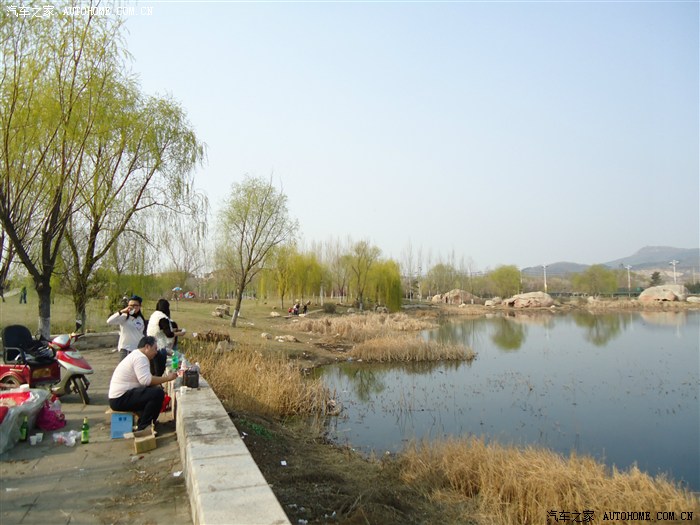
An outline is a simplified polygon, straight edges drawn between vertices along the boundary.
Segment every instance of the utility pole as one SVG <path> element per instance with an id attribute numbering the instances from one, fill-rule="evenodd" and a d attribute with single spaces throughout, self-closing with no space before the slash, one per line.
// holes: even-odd
<path id="1" fill-rule="evenodd" d="M 547 275 L 546 271 L 547 265 L 542 265 L 544 273 L 544 292 L 547 293 Z"/>
<path id="2" fill-rule="evenodd" d="M 676 265 L 681 261 L 675 260 L 673 260 L 668 264 L 672 265 L 673 269 L 673 274 L 674 284 L 677 284 L 676 277 Z"/>
<path id="3" fill-rule="evenodd" d="M 631 294 L 631 282 L 630 275 L 631 265 L 626 265 L 625 268 L 627 269 L 628 285 L 628 298 Z"/>

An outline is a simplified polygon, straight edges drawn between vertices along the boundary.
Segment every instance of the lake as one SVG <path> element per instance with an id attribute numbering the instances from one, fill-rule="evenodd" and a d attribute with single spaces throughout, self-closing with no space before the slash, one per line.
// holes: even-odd
<path id="1" fill-rule="evenodd" d="M 505 312 L 490 316 L 451 321 L 423 334 L 426 339 L 464 343 L 478 353 L 472 363 L 365 364 L 351 361 L 317 370 L 342 404 L 343 412 L 329 422 L 329 438 L 364 452 L 397 452 L 412 438 L 439 438 L 450 435 L 476 435 L 505 444 L 539 445 L 567 455 L 572 451 L 593 456 L 609 465 L 625 469 L 634 464 L 652 475 L 664 472 L 696 491 L 700 489 L 700 311 L 597 314 L 582 312 L 565 314 Z"/>

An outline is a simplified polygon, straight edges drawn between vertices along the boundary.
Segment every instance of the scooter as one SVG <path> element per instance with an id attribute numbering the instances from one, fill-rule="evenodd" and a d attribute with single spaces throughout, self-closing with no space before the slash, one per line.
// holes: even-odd
<path id="1" fill-rule="evenodd" d="M 62 396 L 70 393 L 74 391 L 78 393 L 83 403 L 87 406 L 90 402 L 89 396 L 87 391 L 89 387 L 90 383 L 86 376 L 95 372 L 93 369 L 78 350 L 73 346 L 74 342 L 82 335 L 73 333 L 58 335 L 46 345 L 54 352 L 56 360 L 62 369 L 61 378 L 57 384 L 51 386 L 51 392 L 57 396 Z"/>

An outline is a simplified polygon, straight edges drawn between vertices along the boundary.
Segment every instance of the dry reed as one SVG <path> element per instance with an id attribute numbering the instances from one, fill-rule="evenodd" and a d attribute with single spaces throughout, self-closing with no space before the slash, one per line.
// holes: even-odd
<path id="1" fill-rule="evenodd" d="M 468 361 L 474 360 L 476 354 L 470 349 L 462 345 L 440 343 L 436 341 L 427 341 L 415 336 L 403 335 L 392 337 L 381 337 L 361 342 L 354 346 L 349 355 L 356 359 L 368 362 L 384 362 L 401 361 L 405 362 L 414 361 L 463 360 Z"/>
<path id="2" fill-rule="evenodd" d="M 230 352 L 214 353 L 215 344 L 208 345 L 190 345 L 185 351 L 189 361 L 199 361 L 202 374 L 227 409 L 277 417 L 296 415 L 324 415 L 329 410 L 328 403 L 330 396 L 329 390 L 321 380 L 304 377 L 299 369 L 283 356 L 265 356 L 255 347 L 241 346 Z"/>
<path id="3" fill-rule="evenodd" d="M 563 511 L 574 512 L 593 511 L 595 520 L 601 521 L 605 512 L 617 511 L 630 512 L 652 511 L 654 518 L 657 511 L 685 511 L 700 512 L 700 500 L 662 476 L 654 478 L 633 467 L 627 471 L 610 470 L 592 458 L 572 455 L 568 459 L 549 450 L 534 447 L 520 448 L 493 443 L 487 444 L 482 439 L 465 438 L 411 445 L 399 458 L 402 480 L 421 487 L 435 499 L 476 498 L 481 522 L 507 525 L 544 524 L 550 511 Z M 616 523 L 634 523 L 619 519 Z"/>
<path id="4" fill-rule="evenodd" d="M 413 332 L 433 328 L 437 325 L 429 320 L 412 317 L 402 313 L 390 314 L 382 314 L 368 313 L 366 314 L 355 314 L 339 317 L 306 318 L 300 321 L 297 326 L 299 330 L 322 335 L 339 336 L 356 343 L 380 337 L 386 337 L 397 332 Z"/>

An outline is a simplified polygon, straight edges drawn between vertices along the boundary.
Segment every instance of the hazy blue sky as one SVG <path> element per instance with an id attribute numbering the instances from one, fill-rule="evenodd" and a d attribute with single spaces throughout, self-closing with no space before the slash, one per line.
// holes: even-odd
<path id="1" fill-rule="evenodd" d="M 270 177 L 288 194 L 291 214 L 298 219 L 306 242 L 339 238 L 368 239 L 398 261 L 409 244 L 436 262 L 454 252 L 457 264 L 463 256 L 481 270 L 502 264 L 541 265 L 564 260 L 591 264 L 628 256 L 645 245 L 699 246 L 699 2 L 355 2 L 263 3 L 142 1 L 127 21 L 127 43 L 145 92 L 171 95 L 183 104 L 199 137 L 208 145 L 208 164 L 197 173 L 197 186 L 207 193 L 215 211 L 236 181 L 246 174 Z M 151 16 L 141 16 L 141 7 L 152 7 Z"/>

